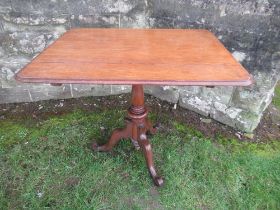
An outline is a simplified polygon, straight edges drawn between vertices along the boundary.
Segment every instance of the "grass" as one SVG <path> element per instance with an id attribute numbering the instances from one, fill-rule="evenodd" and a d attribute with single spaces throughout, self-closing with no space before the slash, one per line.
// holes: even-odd
<path id="1" fill-rule="evenodd" d="M 201 133 L 178 122 L 174 122 L 172 127 L 168 131 L 157 134 L 151 137 L 156 165 L 160 174 L 164 174 L 165 184 L 162 188 L 155 188 L 147 172 L 143 156 L 139 151 L 135 151 L 129 141 L 121 141 L 112 153 L 95 153 L 90 150 L 90 142 L 94 139 L 101 143 L 105 141 L 113 128 L 123 126 L 124 111 L 84 112 L 78 110 L 58 117 L 53 116 L 46 120 L 40 122 L 31 120 L 24 121 L 7 119 L 0 122 L 0 209 L 41 209 L 45 208 L 54 209 L 196 209 L 280 209 L 280 203 L 280 143 L 276 141 L 265 144 L 244 142 L 231 139 L 226 139 L 221 136 L 214 140 L 207 139 Z M 100 127 L 105 127 L 105 132 L 101 131 Z"/>
<path id="2" fill-rule="evenodd" d="M 275 90 L 275 94 L 273 98 L 272 102 L 279 110 L 280 108 L 280 81 L 277 86 L 276 84 Z"/>

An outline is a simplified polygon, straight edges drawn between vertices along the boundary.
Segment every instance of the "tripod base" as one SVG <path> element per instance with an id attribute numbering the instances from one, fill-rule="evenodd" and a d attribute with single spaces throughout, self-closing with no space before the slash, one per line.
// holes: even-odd
<path id="1" fill-rule="evenodd" d="M 153 124 L 148 120 L 147 115 L 147 111 L 144 105 L 144 94 L 142 85 L 132 85 L 132 99 L 130 108 L 128 110 L 128 118 L 126 118 L 126 124 L 125 128 L 120 129 L 120 128 L 114 130 L 110 138 L 106 144 L 102 145 L 98 145 L 95 143 L 91 146 L 94 151 L 106 152 L 111 151 L 114 146 L 122 139 L 128 139 L 130 138 L 136 149 L 141 149 L 145 157 L 148 170 L 156 186 L 160 186 L 163 184 L 163 180 L 157 173 L 154 166 L 152 148 L 148 138 L 147 137 L 147 132 L 152 133 L 150 134 L 155 134 L 158 128 L 151 125 Z"/>

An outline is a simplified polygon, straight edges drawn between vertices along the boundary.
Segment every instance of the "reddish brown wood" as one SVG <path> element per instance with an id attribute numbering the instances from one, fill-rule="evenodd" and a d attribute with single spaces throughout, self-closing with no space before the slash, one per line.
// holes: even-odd
<path id="1" fill-rule="evenodd" d="M 163 184 L 163 179 L 159 176 L 158 176 L 154 166 L 152 149 L 151 145 L 148 139 L 147 138 L 146 133 L 147 129 L 144 124 L 138 126 L 138 138 L 137 140 L 144 154 L 146 161 L 147 166 L 150 174 L 156 186 L 162 186 Z"/>
<path id="2" fill-rule="evenodd" d="M 150 84 L 173 85 L 206 85 L 210 86 L 225 85 L 236 85 L 241 86 L 251 84 L 251 78 L 247 71 L 233 58 L 231 54 L 212 33 L 206 30 L 168 29 L 72 29 L 63 35 L 16 75 L 16 79 L 24 82 L 65 83 L 123 84 Z"/>
<path id="3" fill-rule="evenodd" d="M 132 86 L 131 99 L 131 105 L 128 113 L 129 117 L 134 118 L 142 118 L 146 116 L 147 114 L 147 112 L 144 105 L 144 95 L 143 86 L 141 85 L 134 85 Z"/>
<path id="4" fill-rule="evenodd" d="M 150 122 L 148 118 L 146 118 L 145 122 L 145 126 L 147 129 L 151 134 L 155 134 L 157 131 L 158 125 L 153 126 L 151 122 Z"/>
<path id="5" fill-rule="evenodd" d="M 96 144 L 93 145 L 93 149 L 96 151 L 102 151 L 104 152 L 111 151 L 112 148 L 122 139 L 126 138 L 130 138 L 131 136 L 132 124 L 130 123 L 128 123 L 125 128 L 121 129 L 119 128 L 114 130 L 110 138 L 106 144 L 101 146 L 97 146 Z"/>
<path id="6" fill-rule="evenodd" d="M 148 131 L 153 134 L 156 132 L 156 128 L 153 127 L 151 122 L 147 119 L 147 111 L 144 105 L 144 94 L 142 85 L 133 85 L 132 88 L 131 106 L 128 110 L 127 126 L 123 129 L 115 129 L 112 134 L 110 138 L 106 144 L 100 146 L 95 143 L 94 142 L 92 146 L 93 150 L 106 152 L 111 151 L 114 146 L 122 139 L 126 139 L 130 138 L 136 149 L 141 148 L 144 154 L 149 172 L 154 182 L 157 186 L 161 186 L 163 183 L 163 179 L 157 175 L 153 161 L 153 157 L 151 145 L 146 135 Z"/>

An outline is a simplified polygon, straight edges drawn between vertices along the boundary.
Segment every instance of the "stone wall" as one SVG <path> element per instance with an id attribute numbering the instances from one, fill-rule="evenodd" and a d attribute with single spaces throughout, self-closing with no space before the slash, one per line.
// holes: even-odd
<path id="1" fill-rule="evenodd" d="M 15 81 L 13 75 L 68 29 L 76 27 L 103 27 L 126 28 L 203 28 L 211 30 L 234 56 L 254 76 L 255 82 L 254 86 L 244 88 L 236 87 L 216 87 L 212 89 L 201 87 L 149 86 L 145 87 L 146 92 L 153 95 L 199 113 L 246 132 L 250 132 L 255 129 L 261 117 L 262 113 L 271 101 L 275 84 L 279 78 L 280 58 L 280 1 L 276 0 L 179 0 L 85 0 L 80 1 L 74 0 L 0 0 L 0 103 L 25 102 L 49 99 L 117 94 L 130 91 L 130 87 L 126 86 L 72 85 L 64 85 L 60 87 L 54 87 L 49 85 L 23 84 Z"/>

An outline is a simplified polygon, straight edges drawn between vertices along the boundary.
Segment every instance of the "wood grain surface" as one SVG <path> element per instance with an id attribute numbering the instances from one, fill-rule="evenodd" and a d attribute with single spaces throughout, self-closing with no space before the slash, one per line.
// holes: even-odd
<path id="1" fill-rule="evenodd" d="M 147 84 L 170 85 L 231 85 L 242 86 L 249 85 L 253 82 L 248 72 L 233 58 L 231 54 L 212 33 L 206 30 L 170 29 L 89 29 L 81 28 L 79 29 L 72 29 L 64 34 L 39 55 L 16 75 L 17 80 L 25 82 L 54 83 L 78 83 L 101 84 Z"/>

